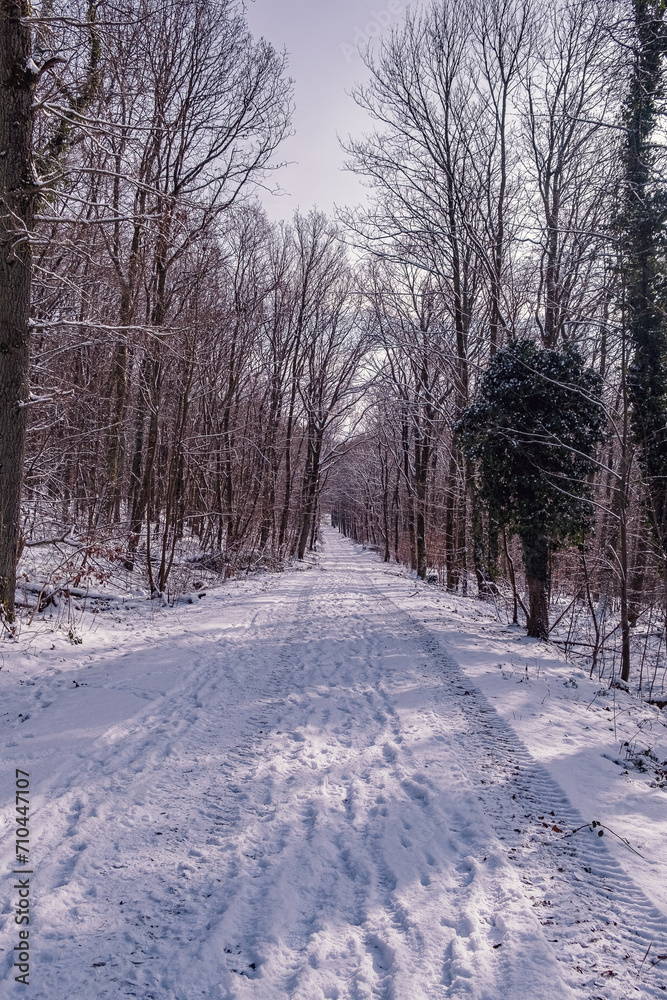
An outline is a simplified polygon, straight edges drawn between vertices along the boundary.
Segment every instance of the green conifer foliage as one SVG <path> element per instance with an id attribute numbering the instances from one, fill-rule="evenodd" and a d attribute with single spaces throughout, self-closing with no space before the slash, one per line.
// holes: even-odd
<path id="1" fill-rule="evenodd" d="M 481 495 L 491 517 L 521 538 L 530 600 L 528 635 L 547 640 L 549 629 L 548 612 L 549 552 L 568 540 L 581 542 L 592 521 L 589 480 L 595 447 L 603 440 L 605 421 L 601 398 L 601 378 L 586 366 L 579 352 L 569 345 L 561 351 L 541 349 L 528 340 L 517 340 L 494 357 L 483 379 L 475 401 L 464 413 L 456 428 L 463 450 L 474 460 L 480 479 Z"/>
<path id="2" fill-rule="evenodd" d="M 638 457 L 651 499 L 651 519 L 659 546 L 667 556 L 667 319 L 667 241 L 665 231 L 667 216 L 667 194 L 662 173 L 656 170 L 655 130 L 664 105 L 665 89 L 664 57 L 667 50 L 667 27 L 665 23 L 665 0 L 634 0 L 635 36 L 633 65 L 624 110 L 624 159 L 625 181 L 623 210 L 619 222 L 623 267 L 626 325 L 634 353 L 627 380 L 632 409 L 632 428 L 638 447 Z"/>

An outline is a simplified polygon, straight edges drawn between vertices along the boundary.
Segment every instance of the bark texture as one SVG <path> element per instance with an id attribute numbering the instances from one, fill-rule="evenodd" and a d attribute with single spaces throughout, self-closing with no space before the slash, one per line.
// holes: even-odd
<path id="1" fill-rule="evenodd" d="M 522 543 L 527 585 L 529 597 L 529 614 L 527 624 L 527 635 L 533 637 L 547 641 L 549 637 L 549 618 L 548 597 L 549 575 L 549 540 L 547 536 L 538 532 L 527 532 L 522 535 Z"/>
<path id="2" fill-rule="evenodd" d="M 32 264 L 30 240 L 33 224 L 36 187 L 32 169 L 33 95 L 38 74 L 32 70 L 30 30 L 24 20 L 29 15 L 29 7 L 25 0 L 0 0 L 0 608 L 7 622 L 13 620 L 17 561 L 20 537 L 20 508 L 29 385 L 29 330 Z"/>

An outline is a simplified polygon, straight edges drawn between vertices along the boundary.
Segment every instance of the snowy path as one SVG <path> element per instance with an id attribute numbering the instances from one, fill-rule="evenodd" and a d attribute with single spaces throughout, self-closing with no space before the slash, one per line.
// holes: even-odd
<path id="1" fill-rule="evenodd" d="M 667 951 L 667 923 L 594 836 L 565 840 L 552 827 L 569 830 L 583 822 L 551 778 L 448 656 L 434 629 L 401 606 L 411 584 L 356 556 L 354 547 L 327 528 L 325 551 L 317 568 L 272 579 L 269 586 L 220 608 L 198 606 L 186 633 L 117 659 L 101 658 L 82 672 L 87 687 L 62 693 L 54 676 L 31 695 L 30 717 L 4 751 L 7 765 L 29 766 L 36 791 L 33 830 L 36 863 L 35 958 L 29 997 L 72 1000 L 128 996 L 172 1000 L 247 998 L 430 1000 L 437 997 L 494 1000 L 649 997 L 666 995 L 666 964 L 641 963 L 646 949 Z M 9 900 L 3 911 L 0 996 L 13 996 L 22 988 L 11 983 L 12 926 Z M 73 698 L 80 695 L 77 726 L 71 724 Z M 12 856 L 5 845 L 2 861 L 8 871 Z"/>

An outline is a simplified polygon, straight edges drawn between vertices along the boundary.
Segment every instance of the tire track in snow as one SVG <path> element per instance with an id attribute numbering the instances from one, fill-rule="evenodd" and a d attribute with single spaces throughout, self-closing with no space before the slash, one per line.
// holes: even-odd
<path id="1" fill-rule="evenodd" d="M 126 723 L 112 727 L 73 760 L 78 767 L 50 775 L 43 805 L 33 815 L 34 832 L 48 825 L 36 841 L 41 889 L 36 915 L 40 929 L 39 984 L 32 988 L 34 997 L 58 997 L 69 958 L 63 962 L 63 944 L 75 949 L 86 924 L 87 947 L 97 949 L 102 962 L 95 973 L 95 996 L 187 997 L 174 985 L 193 958 L 187 935 L 203 900 L 212 897 L 215 880 L 207 873 L 207 859 L 200 847 L 208 838 L 207 817 L 201 813 L 202 775 L 208 784 L 206 769 L 217 762 L 221 742 L 235 746 L 239 738 L 235 724 L 246 720 L 222 715 L 215 697 L 224 673 L 231 674 L 228 692 L 239 686 L 261 687 L 265 667 L 247 653 L 242 637 L 266 618 L 265 628 L 280 627 L 282 608 L 262 607 L 267 597 L 261 594 L 238 603 L 250 608 L 250 619 L 234 629 L 223 625 L 220 637 L 207 643 L 202 654 L 191 658 L 182 680 L 163 696 L 155 697 Z M 99 839 L 107 843 L 105 862 L 87 859 Z M 90 1000 L 89 982 L 68 996 Z M 213 701 L 213 718 L 206 708 L 206 701 Z M 188 651 L 184 648 L 180 654 L 187 663 Z M 219 655 L 228 649 L 232 656 Z"/>
<path id="2" fill-rule="evenodd" d="M 626 1000 L 630 995 L 660 997 L 667 993 L 667 974 L 663 965 L 653 966 L 646 953 L 650 946 L 655 955 L 667 951 L 667 921 L 607 850 L 598 837 L 583 829 L 576 839 L 564 839 L 563 834 L 582 826 L 585 822 L 544 767 L 536 762 L 510 726 L 504 722 L 480 691 L 474 688 L 437 639 L 437 625 L 426 626 L 376 587 L 377 597 L 425 649 L 435 668 L 440 670 L 447 686 L 441 696 L 456 699 L 469 724 L 460 734 L 460 745 L 471 761 L 478 757 L 477 793 L 507 854 L 521 876 L 527 898 L 531 900 L 564 968 L 566 981 L 589 1000 Z"/>
<path id="3" fill-rule="evenodd" d="M 176 1000 L 283 1000 L 525 1000 L 631 996 L 635 984 L 652 997 L 657 969 L 632 980 L 643 945 L 623 928 L 599 924 L 611 905 L 657 935 L 661 925 L 598 841 L 541 845 L 542 814 L 572 827 L 574 812 L 557 787 L 443 651 L 435 635 L 378 590 L 379 575 L 329 530 L 323 568 L 277 578 L 269 595 L 252 595 L 237 604 L 252 622 L 197 646 L 181 684 L 96 743 L 75 774 L 55 776 L 52 806 L 60 814 L 44 843 L 51 853 L 41 870 L 44 951 L 35 1000 L 67 994 L 69 1000 L 122 996 Z M 631 955 L 616 979 L 598 981 L 613 946 Z M 107 964 L 73 973 L 72 955 Z M 585 879 L 579 899 L 571 902 L 578 875 Z M 608 940 L 591 941 L 602 925 Z"/>
<path id="4" fill-rule="evenodd" d="M 294 699 L 283 699 L 269 721 L 286 732 L 301 729 L 296 751 L 279 758 L 287 796 L 264 829 L 265 845 L 275 838 L 287 811 L 298 812 L 305 826 L 296 830 L 285 823 L 286 842 L 261 871 L 245 870 L 247 891 L 238 894 L 213 937 L 217 946 L 242 955 L 249 939 L 257 953 L 255 983 L 242 976 L 233 957 L 237 980 L 228 984 L 229 997 L 249 996 L 309 998 L 317 996 L 398 998 L 536 996 L 568 995 L 557 974 L 534 982 L 515 959 L 537 953 L 546 964 L 550 958 L 540 930 L 524 902 L 511 869 L 497 850 L 488 859 L 487 872 L 471 855 L 490 851 L 482 814 L 471 805 L 472 791 L 463 767 L 457 769 L 456 790 L 460 809 L 429 774 L 423 746 L 434 743 L 439 764 L 451 758 L 450 740 L 432 740 L 433 720 L 426 693 L 434 686 L 426 655 L 409 638 L 410 657 L 425 662 L 407 667 L 402 660 L 387 670 L 396 644 L 395 621 L 369 600 L 367 576 L 356 567 L 352 574 L 342 571 L 319 578 L 308 614 L 313 623 L 310 643 L 295 651 L 291 671 L 280 679 L 280 692 L 300 679 Z M 507 905 L 530 935 L 497 953 L 500 912 Z M 322 755 L 309 784 L 307 766 L 323 741 L 334 745 L 335 752 L 328 768 Z M 237 832 L 239 842 L 261 844 L 261 826 Z M 271 780 L 258 762 L 247 775 L 256 788 Z M 444 705 L 436 721 L 446 731 L 454 705 L 443 719 Z M 405 690 L 415 704 L 399 705 Z M 276 910 L 285 910 L 282 936 Z M 334 688 L 325 699 L 320 692 L 327 684 Z M 252 876 L 265 885 L 253 888 Z M 322 711 L 323 700 L 334 705 Z"/>
<path id="5" fill-rule="evenodd" d="M 366 921 L 367 886 L 373 879 L 367 859 L 355 848 L 358 801 L 361 790 L 358 778 L 341 775 L 337 830 L 331 832 L 329 845 L 334 853 L 332 870 L 327 873 L 320 869 L 312 872 L 314 884 L 310 886 L 307 877 L 301 886 L 303 896 L 338 897 L 338 904 L 350 926 L 360 926 Z M 283 636 L 283 645 L 278 654 L 271 684 L 276 699 L 266 710 L 260 722 L 293 740 L 294 750 L 286 755 L 288 784 L 294 777 L 294 770 L 308 765 L 308 743 L 301 731 L 306 728 L 298 698 L 292 702 L 284 697 L 285 671 L 291 671 L 301 693 L 309 689 L 308 651 L 303 651 L 302 663 L 298 661 L 296 648 L 303 645 L 302 635 L 304 623 L 314 619 L 319 608 L 309 609 L 307 595 L 298 604 L 290 636 Z M 308 857 L 320 818 L 318 802 L 328 783 L 315 773 L 315 787 L 310 794 L 299 791 L 287 798 L 288 806 L 297 806 L 302 836 L 295 839 L 284 816 L 271 815 L 279 829 L 267 833 L 266 826 L 252 831 L 253 851 L 263 851 L 259 844 L 262 834 L 269 839 L 282 829 L 283 841 L 270 854 L 269 865 L 281 864 L 291 873 L 308 867 Z M 270 968 L 271 960 L 252 962 L 276 983 L 276 996 L 310 996 L 310 986 L 303 981 L 304 951 L 318 929 L 312 911 L 313 898 L 306 899 L 312 912 L 297 915 Z M 276 913 L 268 901 L 281 881 L 280 873 L 272 872 L 254 891 L 252 883 L 240 902 L 241 913 L 234 915 L 234 930 L 239 941 L 255 941 L 259 953 L 265 931 L 257 926 L 264 911 L 272 918 Z M 364 981 L 373 982 L 373 995 L 388 995 L 382 984 L 387 978 L 390 954 L 377 937 L 364 935 L 364 943 L 373 967 L 366 970 L 350 995 L 364 995 Z M 346 751 L 354 751 L 351 720 L 343 718 L 341 726 L 334 727 L 335 744 Z M 272 783 L 265 772 L 261 778 L 261 762 L 256 761 L 245 768 L 241 781 L 257 785 Z M 328 725 L 332 709 L 316 705 L 306 727 L 316 731 Z M 365 703 L 377 727 L 383 725 L 387 718 L 373 707 L 373 691 L 364 690 L 359 708 L 362 712 Z M 375 881 L 387 890 L 394 884 L 390 870 L 383 870 Z M 291 833 L 293 857 L 286 863 L 280 856 Z M 335 884 L 341 875 L 347 883 L 349 898 L 343 899 Z M 241 946 L 225 946 L 234 957 L 242 951 Z M 232 957 L 230 965 L 238 974 L 236 958 Z M 353 967 L 344 978 L 356 979 Z M 256 855 L 248 851 L 246 842 L 245 856 L 255 859 Z M 259 880 L 264 872 L 253 873 Z M 224 932 L 228 934 L 233 930 L 227 926 Z M 265 842 L 263 857 L 267 854 Z"/>

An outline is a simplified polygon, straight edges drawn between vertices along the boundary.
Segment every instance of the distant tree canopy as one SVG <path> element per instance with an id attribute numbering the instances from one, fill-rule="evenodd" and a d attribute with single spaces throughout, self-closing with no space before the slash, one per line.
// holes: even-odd
<path id="1" fill-rule="evenodd" d="M 529 635 L 546 639 L 549 631 L 547 596 L 550 551 L 567 540 L 580 540 L 592 523 L 589 477 L 594 469 L 592 457 L 596 444 L 602 441 L 605 419 L 601 401 L 602 384 L 599 375 L 585 366 L 582 356 L 570 345 L 560 351 L 541 349 L 529 340 L 517 340 L 495 356 L 481 383 L 475 402 L 465 410 L 456 428 L 463 450 L 477 463 L 482 497 L 492 519 L 521 537 L 530 597 Z"/>

